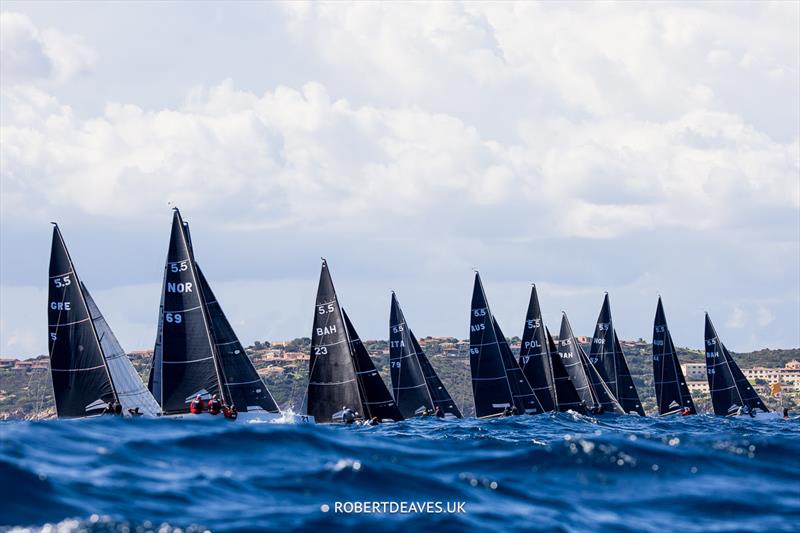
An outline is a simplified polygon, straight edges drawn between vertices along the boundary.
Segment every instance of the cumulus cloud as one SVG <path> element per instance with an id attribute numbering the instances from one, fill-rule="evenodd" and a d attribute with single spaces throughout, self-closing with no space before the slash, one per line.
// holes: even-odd
<path id="1" fill-rule="evenodd" d="M 62 82 L 90 70 L 96 59 L 96 54 L 85 42 L 81 36 L 69 34 L 50 28 L 39 30 L 29 17 L 23 14 L 3 11 L 0 15 L 0 57 L 3 85 L 48 81 Z"/>
<path id="2" fill-rule="evenodd" d="M 700 321 L 704 295 L 733 310 L 728 326 L 742 330 L 750 318 L 774 333 L 761 339 L 797 339 L 796 327 L 785 333 L 787 312 L 796 319 L 800 150 L 798 92 L 797 3 L 735 6 L 494 3 L 368 4 L 338 5 L 288 2 L 283 8 L 281 21 L 297 47 L 329 67 L 305 82 L 254 86 L 230 79 L 183 89 L 184 101 L 149 107 L 128 99 L 108 100 L 100 113 L 81 110 L 55 86 L 33 82 L 64 80 L 91 67 L 94 56 L 81 37 L 53 29 L 39 30 L 26 15 L 3 14 L 3 75 L 11 75 L 2 95 L 0 220 L 15 227 L 32 226 L 59 213 L 79 213 L 117 228 L 163 220 L 166 201 L 174 201 L 195 219 L 212 221 L 226 232 L 225 243 L 260 259 L 269 256 L 235 243 L 275 231 L 269 245 L 296 260 L 296 248 L 316 249 L 334 242 L 349 252 L 354 267 L 377 286 L 410 264 L 417 286 L 438 289 L 438 280 L 474 266 L 488 266 L 510 286 L 533 278 L 576 307 L 592 292 L 617 287 L 624 303 L 647 316 L 655 288 L 681 291 L 683 321 Z M 750 284 L 733 300 L 721 298 L 746 280 Z M 458 334 L 455 321 L 442 323 L 442 332 Z M 277 262 L 269 267 L 290 275 L 292 269 Z M 381 316 L 366 296 L 357 302 Z M 456 292 L 442 293 L 439 301 L 454 301 Z M 496 310 L 513 311 L 495 300 Z"/>

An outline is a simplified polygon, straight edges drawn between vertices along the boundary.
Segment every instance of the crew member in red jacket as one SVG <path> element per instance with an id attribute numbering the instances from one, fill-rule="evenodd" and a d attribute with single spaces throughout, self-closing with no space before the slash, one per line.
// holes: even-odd
<path id="1" fill-rule="evenodd" d="M 195 414 L 201 414 L 204 410 L 204 403 L 202 399 L 201 395 L 198 394 L 194 400 L 190 404 L 190 413 Z"/>
<path id="2" fill-rule="evenodd" d="M 222 404 L 217 394 L 214 394 L 210 401 L 208 403 L 208 410 L 211 415 L 216 415 L 220 413 L 222 409 Z"/>

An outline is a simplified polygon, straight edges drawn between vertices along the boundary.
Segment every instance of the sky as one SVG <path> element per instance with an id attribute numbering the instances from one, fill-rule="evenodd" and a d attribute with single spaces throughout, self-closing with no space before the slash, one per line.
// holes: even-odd
<path id="1" fill-rule="evenodd" d="M 58 221 L 78 271 L 126 350 L 153 347 L 173 204 L 191 224 L 196 257 L 243 343 L 310 336 L 321 257 L 327 257 L 340 300 L 363 338 L 387 338 L 390 291 L 395 290 L 414 333 L 467 338 L 473 269 L 481 272 L 490 306 L 507 335 L 521 335 L 531 284 L 536 282 L 546 322 L 554 331 L 564 310 L 577 334 L 591 335 L 606 290 L 610 296 L 615 327 L 622 339 L 651 338 L 657 295 L 661 293 L 675 343 L 700 348 L 706 310 L 723 340 L 732 351 L 800 346 L 800 2 L 620 3 L 245 3 L 1 2 L 0 33 L 0 355 L 29 356 L 46 353 L 46 284 L 52 221 Z"/>

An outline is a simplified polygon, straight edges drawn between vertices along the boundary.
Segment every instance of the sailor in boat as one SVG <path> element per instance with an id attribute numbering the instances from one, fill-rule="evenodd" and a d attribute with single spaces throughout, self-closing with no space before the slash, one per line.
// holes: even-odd
<path id="1" fill-rule="evenodd" d="M 600 415 L 604 414 L 604 408 L 602 405 L 598 404 L 596 407 L 592 408 L 591 413 L 595 415 Z"/>
<path id="2" fill-rule="evenodd" d="M 786 407 L 784 407 L 783 410 L 783 419 L 787 420 L 790 418 L 789 415 L 789 409 Z"/>
<path id="3" fill-rule="evenodd" d="M 128 412 L 130 416 L 135 417 L 143 416 L 143 414 L 140 410 L 140 407 L 136 406 L 138 407 L 128 409 Z"/>
<path id="4" fill-rule="evenodd" d="M 226 419 L 232 420 L 236 420 L 238 417 L 238 411 L 234 405 L 229 406 L 231 407 L 225 406 L 222 407 L 222 412 Z"/>
<path id="5" fill-rule="evenodd" d="M 354 424 L 355 420 L 355 414 L 348 406 L 342 406 L 342 419 L 343 423 L 348 424 Z"/>
<path id="6" fill-rule="evenodd" d="M 435 417 L 440 418 L 445 418 L 444 412 L 443 412 L 439 406 L 436 406 L 434 412 Z"/>
<path id="7" fill-rule="evenodd" d="M 684 407 L 680 414 L 683 416 L 687 416 L 691 415 L 691 411 L 688 407 Z"/>
<path id="8" fill-rule="evenodd" d="M 201 414 L 204 410 L 204 403 L 202 399 L 201 395 L 198 394 L 195 398 L 190 404 L 190 413 L 195 414 Z"/>
<path id="9" fill-rule="evenodd" d="M 208 403 L 208 410 L 211 415 L 218 415 L 222 410 L 222 404 L 217 394 L 214 394 L 211 399 Z"/>
<path id="10" fill-rule="evenodd" d="M 380 424 L 381 422 L 378 417 L 374 416 L 367 422 L 367 425 L 372 426 L 376 426 Z"/>
<path id="11" fill-rule="evenodd" d="M 425 417 L 431 416 L 432 413 L 426 408 L 428 407 L 423 407 L 421 413 L 420 411 L 420 416 Z"/>

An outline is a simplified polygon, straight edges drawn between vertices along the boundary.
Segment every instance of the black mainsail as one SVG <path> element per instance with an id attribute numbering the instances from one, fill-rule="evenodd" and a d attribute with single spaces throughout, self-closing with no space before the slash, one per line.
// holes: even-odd
<path id="1" fill-rule="evenodd" d="M 565 367 L 549 329 L 545 328 L 548 345 L 548 350 L 552 365 L 554 378 L 555 402 L 556 409 L 561 412 L 565 412 L 571 410 L 583 414 L 587 412 L 585 406 L 578 394 Z"/>
<path id="2" fill-rule="evenodd" d="M 678 359 L 677 353 L 669 330 L 660 295 L 659 297 L 654 322 L 653 341 L 652 345 L 654 382 L 657 403 L 661 416 L 689 410 L 687 414 L 696 414 L 696 410 Z"/>
<path id="3" fill-rule="evenodd" d="M 341 412 L 344 406 L 356 412 L 361 405 L 359 388 L 354 369 L 351 352 L 351 348 L 339 303 L 326 261 L 323 258 L 315 307 L 309 366 L 309 379 L 306 402 L 307 414 L 315 417 L 315 421 L 319 423 L 334 422 L 334 414 Z"/>
<path id="4" fill-rule="evenodd" d="M 155 415 L 158 409 L 88 291 L 78 276 L 58 226 L 54 224 L 49 270 L 48 291 L 48 339 L 52 380 L 57 414 L 59 418 L 76 418 L 102 414 L 110 402 L 115 400 L 121 405 L 123 414 L 128 416 L 130 410 L 138 408 L 140 414 Z"/>
<path id="5" fill-rule="evenodd" d="M 174 208 L 173 218 L 162 292 L 162 303 L 150 382 L 164 414 L 189 413 L 189 403 L 198 395 L 207 398 L 214 394 L 220 394 L 227 400 L 220 386 L 222 380 L 216 359 L 215 348 L 190 243 L 179 210 Z"/>
<path id="6" fill-rule="evenodd" d="M 228 404 L 236 407 L 239 412 L 257 411 L 261 410 L 278 414 L 280 410 L 255 368 L 222 309 L 200 267 L 196 265 L 198 280 L 209 323 L 216 349 L 216 356 L 221 367 L 221 376 L 224 380 L 223 387 L 224 396 Z"/>
<path id="7" fill-rule="evenodd" d="M 710 393 L 715 414 L 723 416 L 738 415 L 740 409 L 746 409 L 753 413 L 759 410 L 766 412 L 770 412 L 759 396 L 733 359 L 727 349 L 719 338 L 707 312 L 705 318 L 705 337 L 707 374 Z"/>
<path id="8" fill-rule="evenodd" d="M 536 286 L 532 285 L 530 300 L 526 316 L 519 357 L 519 363 L 527 380 L 540 403 L 543 410 L 547 412 L 556 410 L 556 397 L 555 382 L 551 357 L 548 349 L 547 338 L 540 308 Z"/>
<path id="9" fill-rule="evenodd" d="M 400 421 L 404 419 L 402 414 L 371 359 L 365 347 L 359 337 L 346 312 L 342 310 L 350 346 L 352 351 L 352 362 L 358 385 L 364 417 L 368 419 L 375 417 L 382 421 L 387 420 Z"/>
<path id="10" fill-rule="evenodd" d="M 608 293 L 606 292 L 597 322 L 589 354 L 589 360 L 595 368 L 599 376 L 626 413 L 635 413 L 645 416 L 622 349 L 613 324 Z M 604 402 L 604 408 L 615 407 Z M 600 384 L 596 382 L 596 388 L 603 388 Z"/>
<path id="11" fill-rule="evenodd" d="M 427 384 L 426 379 L 411 338 L 411 332 L 407 324 L 394 292 L 392 292 L 390 314 L 389 348 L 390 352 L 390 370 L 393 392 L 397 405 L 404 417 L 410 418 L 434 408 L 434 403 Z"/>
<path id="12" fill-rule="evenodd" d="M 514 401 L 519 413 L 534 414 L 545 412 L 526 378 L 517 360 L 514 356 L 509 344 L 500 327 L 495 317 L 493 315 L 492 320 L 495 331 L 495 335 L 500 345 L 501 354 L 507 377 Z"/>

